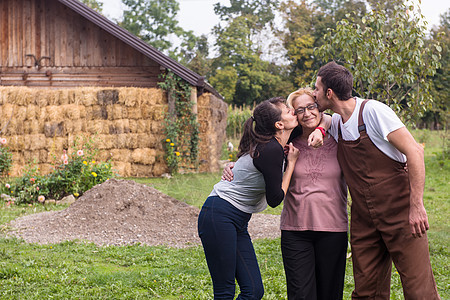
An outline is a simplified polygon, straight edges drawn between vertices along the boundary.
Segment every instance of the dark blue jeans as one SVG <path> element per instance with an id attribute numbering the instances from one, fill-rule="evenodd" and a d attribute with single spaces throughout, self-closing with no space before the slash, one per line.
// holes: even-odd
<path id="1" fill-rule="evenodd" d="M 227 201 L 215 196 L 216 197 L 208 197 L 203 206 L 199 215 L 198 222 L 198 230 L 204 250 L 207 263 L 213 283 L 214 295 L 214 299 L 234 299 L 235 291 L 235 280 L 238 282 L 241 292 L 237 299 L 261 299 L 264 293 L 262 280 L 254 248 L 247 230 L 248 223 L 251 217 L 251 214 L 240 211 Z"/>

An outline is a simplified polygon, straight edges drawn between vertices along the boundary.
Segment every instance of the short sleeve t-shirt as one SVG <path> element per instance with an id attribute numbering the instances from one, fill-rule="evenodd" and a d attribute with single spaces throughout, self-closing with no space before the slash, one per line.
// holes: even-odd
<path id="1" fill-rule="evenodd" d="M 366 103 L 363 112 L 363 120 L 366 127 L 366 131 L 369 137 L 376 147 L 386 155 L 396 161 L 404 163 L 406 162 L 406 156 L 389 143 L 387 136 L 392 132 L 405 126 L 390 107 L 376 100 L 371 100 Z M 340 123 L 342 138 L 347 141 L 352 141 L 357 140 L 360 136 L 358 129 L 358 118 L 361 105 L 364 99 L 356 98 L 356 106 L 350 118 L 344 124 L 339 114 L 333 114 L 331 127 L 329 131 L 336 141 L 338 140 L 338 126 Z"/>

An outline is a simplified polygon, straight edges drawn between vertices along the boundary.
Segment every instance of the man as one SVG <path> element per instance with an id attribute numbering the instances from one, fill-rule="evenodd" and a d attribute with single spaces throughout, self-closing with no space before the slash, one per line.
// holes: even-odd
<path id="1" fill-rule="evenodd" d="M 337 113 L 333 115 L 330 131 L 338 142 L 338 160 L 349 188 L 352 200 L 351 217 L 351 242 L 355 288 L 352 295 L 352 299 L 389 299 L 391 270 L 393 261 L 400 275 L 405 299 L 440 299 L 431 268 L 426 231 L 430 228 L 423 202 L 423 196 L 425 173 L 423 150 L 396 115 L 386 104 L 373 100 L 369 101 L 352 97 L 353 76 L 350 71 L 334 62 L 330 62 L 319 69 L 315 86 L 314 95 L 321 111 L 330 109 Z"/>

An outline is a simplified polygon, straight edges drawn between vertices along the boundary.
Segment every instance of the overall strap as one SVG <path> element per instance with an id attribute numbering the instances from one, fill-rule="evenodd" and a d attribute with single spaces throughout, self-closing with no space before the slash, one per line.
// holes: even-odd
<path id="1" fill-rule="evenodd" d="M 367 130 L 366 129 L 366 127 L 364 123 L 362 115 L 365 104 L 369 101 L 369 99 L 365 99 L 362 103 L 359 111 L 358 122 L 358 130 L 359 132 Z"/>

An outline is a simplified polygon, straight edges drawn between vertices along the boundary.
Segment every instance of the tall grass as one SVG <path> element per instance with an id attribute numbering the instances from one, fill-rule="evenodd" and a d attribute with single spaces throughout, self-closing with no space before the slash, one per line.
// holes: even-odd
<path id="1" fill-rule="evenodd" d="M 238 107 L 230 105 L 228 108 L 227 126 L 226 131 L 228 139 L 239 140 L 242 134 L 243 125 L 246 120 L 251 117 L 254 106 L 246 106 Z"/>
<path id="2" fill-rule="evenodd" d="M 4 233 L 8 230 L 7 222 L 19 216 L 52 209 L 62 209 L 66 206 L 7 206 L 2 202 L 0 208 L 0 299 L 212 299 L 212 286 L 202 248 L 175 249 L 163 247 L 150 247 L 141 245 L 98 247 L 93 244 L 79 241 L 47 245 L 28 244 L 20 240 L 5 237 Z M 443 165 L 433 152 L 439 151 L 441 139 L 436 132 L 430 132 L 431 136 L 425 143 L 426 163 L 427 173 L 424 200 L 431 228 L 428 233 L 431 261 L 441 299 L 450 299 L 450 270 L 449 266 L 450 224 L 447 214 L 450 210 L 448 176 L 449 170 L 448 159 Z M 171 179 L 153 178 L 135 180 L 143 183 L 148 184 L 182 201 L 200 207 L 214 185 L 220 179 L 220 174 L 187 174 L 175 176 Z M 265 288 L 265 299 L 286 299 L 286 288 L 279 239 L 267 240 L 254 241 Z M 400 278 L 394 267 L 392 276 L 391 299 L 403 299 Z M 350 299 L 353 287 L 352 264 L 348 259 L 346 269 L 344 299 Z"/>

